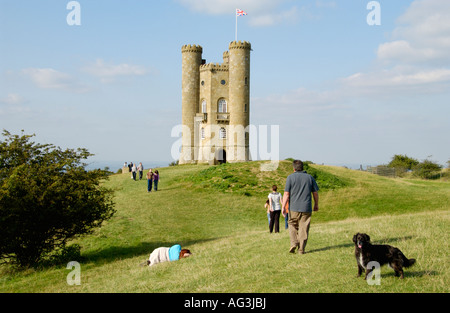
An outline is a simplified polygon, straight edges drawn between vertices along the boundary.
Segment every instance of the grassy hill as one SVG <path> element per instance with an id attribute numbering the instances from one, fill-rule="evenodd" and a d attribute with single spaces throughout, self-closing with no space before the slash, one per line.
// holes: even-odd
<path id="1" fill-rule="evenodd" d="M 270 172 L 260 171 L 261 162 L 222 165 L 214 167 L 204 166 L 178 166 L 159 169 L 161 177 L 159 192 L 146 193 L 146 181 L 132 181 L 128 174 L 113 175 L 105 184 L 116 190 L 116 215 L 93 234 L 76 241 L 82 248 L 82 260 L 77 260 L 81 265 L 81 286 L 70 286 L 65 282 L 69 271 L 64 264 L 37 270 L 18 271 L 6 266 L 0 266 L 0 292 L 290 292 L 449 292 L 448 234 L 450 214 L 450 182 L 403 179 L 390 179 L 362 172 L 336 167 L 312 165 L 307 171 L 317 178 L 320 189 L 320 211 L 313 215 L 306 255 L 289 255 L 289 235 L 283 228 L 279 234 L 269 234 L 264 204 L 272 185 L 277 184 L 282 192 L 286 178 L 292 171 L 291 162 L 281 161 L 277 170 Z M 357 232 L 368 232 L 373 242 L 389 244 L 400 248 L 408 258 L 417 258 L 417 265 L 405 271 L 405 280 L 399 280 L 388 267 L 382 267 L 381 286 L 369 286 L 362 278 L 356 279 L 357 270 L 353 252 L 352 235 Z M 164 263 L 150 268 L 139 266 L 156 247 L 169 246 L 177 243 L 192 250 L 193 257 L 176 262 Z"/>

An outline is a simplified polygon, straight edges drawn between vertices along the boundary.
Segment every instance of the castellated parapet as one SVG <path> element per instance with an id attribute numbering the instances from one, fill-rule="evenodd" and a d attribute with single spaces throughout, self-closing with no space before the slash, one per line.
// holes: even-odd
<path id="1" fill-rule="evenodd" d="M 209 71 L 224 71 L 228 72 L 229 68 L 228 64 L 212 63 L 208 63 L 210 64 L 205 64 L 200 66 L 200 72 Z"/>
<path id="2" fill-rule="evenodd" d="M 249 136 L 248 131 L 250 111 L 250 59 L 251 43 L 244 41 L 234 41 L 229 44 L 229 50 L 223 53 L 223 63 L 207 63 L 202 58 L 203 48 L 198 45 L 182 45 L 182 120 L 183 128 L 180 164 L 195 163 L 202 163 L 215 164 L 225 162 L 241 162 L 250 160 L 249 149 Z"/>
<path id="3" fill-rule="evenodd" d="M 203 48 L 201 46 L 197 45 L 184 45 L 182 48 L 182 53 L 187 52 L 201 53 L 203 52 Z"/>
<path id="4" fill-rule="evenodd" d="M 249 42 L 245 41 L 232 41 L 229 46 L 230 51 L 231 50 L 234 49 L 238 49 L 251 50 L 251 44 Z"/>

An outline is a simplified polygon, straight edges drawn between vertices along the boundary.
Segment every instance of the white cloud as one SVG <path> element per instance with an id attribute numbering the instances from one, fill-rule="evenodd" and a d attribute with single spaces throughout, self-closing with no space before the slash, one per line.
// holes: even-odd
<path id="1" fill-rule="evenodd" d="M 98 59 L 95 64 L 85 67 L 82 70 L 94 76 L 101 78 L 101 82 L 109 82 L 114 81 L 114 79 L 118 77 L 129 76 L 139 76 L 146 75 L 149 71 L 149 70 L 141 66 L 126 64 L 120 64 L 116 65 L 110 64 L 106 64 L 102 59 Z"/>
<path id="2" fill-rule="evenodd" d="M 345 86 L 362 88 L 365 92 L 371 89 L 373 93 L 385 94 L 392 90 L 418 93 L 428 93 L 432 91 L 441 92 L 447 90 L 450 86 L 450 0 L 415 0 L 403 15 L 398 18 L 397 22 L 398 26 L 392 31 L 392 40 L 381 44 L 378 47 L 376 64 L 381 69 L 365 73 L 357 73 L 341 80 Z"/>
<path id="3" fill-rule="evenodd" d="M 83 93 L 89 91 L 89 88 L 70 75 L 56 70 L 51 68 L 28 68 L 23 70 L 22 69 L 22 73 L 29 77 L 39 88 L 48 89 L 60 89 L 69 91 L 77 93 Z"/>
<path id="4" fill-rule="evenodd" d="M 31 111 L 32 110 L 28 107 L 23 104 L 25 104 L 29 102 L 21 96 L 21 95 L 13 93 L 9 93 L 6 97 L 2 98 L 0 98 L 0 116 L 3 116 L 11 114 L 21 114 L 26 113 Z"/>
<path id="5" fill-rule="evenodd" d="M 424 62 L 429 60 L 433 60 L 440 56 L 439 52 L 431 47 L 412 47 L 410 41 L 402 40 L 395 41 L 384 43 L 379 46 L 377 53 L 379 60 L 400 63 Z"/>
<path id="6" fill-rule="evenodd" d="M 245 18 L 249 20 L 249 24 L 253 26 L 269 26 L 283 22 L 294 22 L 298 20 L 299 16 L 299 11 L 295 6 L 290 9 L 281 9 L 282 5 L 291 2 L 286 0 L 178 0 L 179 3 L 193 11 L 213 15 L 234 15 L 236 9 L 240 9 L 249 14 Z"/>
<path id="7" fill-rule="evenodd" d="M 250 14 L 259 13 L 266 11 L 271 10 L 275 8 L 280 4 L 287 1 L 285 0 L 178 0 L 181 4 L 189 8 L 194 11 L 203 13 L 216 15 L 229 14 L 234 14 L 236 9 L 240 9 Z"/>
<path id="8" fill-rule="evenodd" d="M 380 61 L 387 63 L 405 64 L 414 63 L 422 65 L 441 66 L 445 66 L 449 64 L 450 60 L 450 1 L 446 0 L 416 0 L 410 7 L 398 20 L 398 25 L 392 34 L 393 41 L 381 44 L 378 50 L 378 57 Z"/>
<path id="9" fill-rule="evenodd" d="M 272 95 L 262 99 L 254 99 L 268 111 L 277 104 L 276 108 L 282 107 L 285 112 L 300 110 L 302 113 L 327 112 L 331 113 L 370 102 L 382 104 L 394 102 L 400 99 L 413 99 L 418 95 L 431 95 L 442 96 L 450 91 L 450 0 L 416 0 L 398 20 L 398 25 L 392 32 L 391 40 L 380 44 L 373 70 L 363 71 L 338 79 L 331 85 L 322 86 L 322 91 L 299 88 L 281 95 Z M 436 102 L 438 106 L 444 105 Z"/>
<path id="10" fill-rule="evenodd" d="M 0 103 L 10 105 L 19 105 L 23 104 L 27 102 L 23 97 L 17 94 L 11 93 L 4 98 L 0 98 Z"/>
<path id="11" fill-rule="evenodd" d="M 421 92 L 429 91 L 429 85 L 433 84 L 450 83 L 450 69 L 424 69 L 420 70 L 415 68 L 409 69 L 400 66 L 392 69 L 368 73 L 357 73 L 341 80 L 342 84 L 348 87 L 354 87 L 361 88 L 366 91 L 371 88 L 374 93 L 382 93 L 386 94 L 389 90 L 396 88 L 406 89 L 410 91 Z"/>

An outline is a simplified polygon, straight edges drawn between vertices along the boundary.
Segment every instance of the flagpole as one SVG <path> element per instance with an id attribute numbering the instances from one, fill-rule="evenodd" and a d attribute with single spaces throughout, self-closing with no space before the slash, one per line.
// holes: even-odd
<path id="1" fill-rule="evenodd" d="M 238 37 L 237 39 L 238 31 L 238 16 L 241 16 L 246 15 L 248 14 L 243 11 L 239 9 L 236 9 L 236 26 L 235 37 L 235 41 L 237 41 Z"/>
<path id="2" fill-rule="evenodd" d="M 236 8 L 235 16 L 236 20 L 235 35 L 235 41 L 237 41 L 237 35 L 238 29 L 237 31 L 238 23 L 238 17 L 237 10 Z"/>

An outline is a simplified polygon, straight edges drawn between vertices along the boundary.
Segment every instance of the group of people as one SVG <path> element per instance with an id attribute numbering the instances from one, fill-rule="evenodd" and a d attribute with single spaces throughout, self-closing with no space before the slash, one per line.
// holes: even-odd
<path id="1" fill-rule="evenodd" d="M 147 181 L 147 192 L 151 192 L 152 190 L 153 184 L 154 186 L 154 191 L 158 191 L 158 182 L 160 181 L 159 172 L 158 170 L 153 171 L 150 168 L 146 175 Z M 124 167 L 128 167 L 129 171 L 131 174 L 131 179 L 135 180 L 136 182 L 137 178 L 137 173 L 139 173 L 139 180 L 142 180 L 144 168 L 141 161 L 138 166 L 132 162 L 131 161 L 128 165 L 125 161 L 124 166 Z"/>
<path id="2" fill-rule="evenodd" d="M 279 232 L 279 221 L 281 213 L 285 218 L 285 229 L 289 229 L 290 241 L 290 253 L 295 253 L 297 248 L 299 254 L 304 254 L 306 245 L 308 238 L 312 212 L 319 210 L 319 196 L 318 194 L 319 188 L 314 178 L 303 170 L 303 162 L 296 160 L 293 163 L 294 174 L 288 175 L 283 196 L 277 190 L 277 185 L 272 185 L 272 191 L 268 196 L 265 206 L 267 210 L 269 225 L 269 230 L 271 234 L 275 227 L 275 233 Z M 314 208 L 312 205 L 312 199 L 314 199 Z"/>
<path id="3" fill-rule="evenodd" d="M 272 186 L 272 191 L 268 196 L 265 206 L 268 216 L 270 234 L 275 229 L 275 233 L 279 232 L 279 221 L 281 213 L 285 218 L 285 228 L 289 229 L 290 243 L 289 253 L 295 253 L 296 249 L 299 254 L 304 254 L 308 238 L 312 212 L 317 212 L 319 209 L 319 198 L 318 194 L 319 188 L 314 178 L 303 170 L 303 162 L 296 159 L 293 163 L 293 169 L 294 173 L 288 176 L 286 182 L 283 196 L 277 191 L 278 187 L 275 185 Z M 169 261 L 175 261 L 190 256 L 191 252 L 187 249 L 181 249 L 181 245 L 175 245 L 171 247 L 161 247 L 154 250 L 150 255 L 148 260 L 141 264 L 151 266 L 158 263 Z M 154 174 L 150 168 L 147 177 L 149 184 L 149 191 L 151 191 L 151 179 L 155 177 L 155 173 L 160 179 L 156 170 Z M 314 206 L 312 206 L 312 199 L 314 199 Z M 156 183 L 155 190 L 158 187 Z"/>
<path id="4" fill-rule="evenodd" d="M 138 166 L 132 162 L 131 161 L 128 165 L 126 161 L 124 164 L 124 167 L 128 167 L 129 171 L 131 174 L 131 179 L 135 180 L 136 182 L 137 177 L 136 177 L 138 172 L 139 174 L 139 180 L 142 180 L 144 167 L 143 169 L 143 166 L 141 161 Z"/>
<path id="5" fill-rule="evenodd" d="M 158 189 L 158 183 L 160 179 L 158 170 L 155 170 L 155 172 L 152 171 L 152 169 L 149 169 L 146 176 L 147 176 L 147 183 L 148 181 L 147 188 L 147 192 L 151 192 L 152 190 L 152 182 L 154 185 L 154 191 L 157 191 Z"/>

